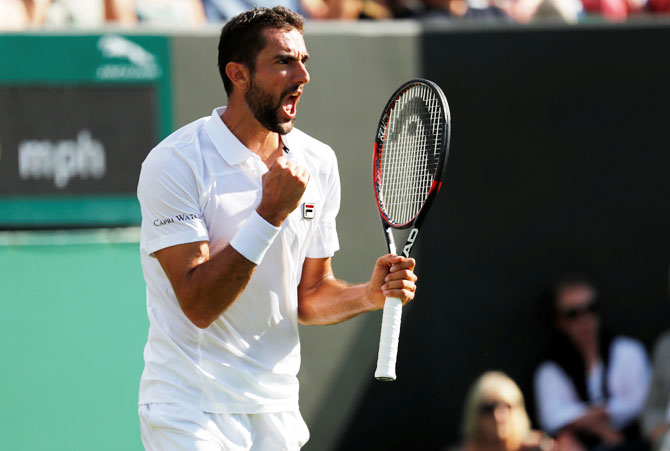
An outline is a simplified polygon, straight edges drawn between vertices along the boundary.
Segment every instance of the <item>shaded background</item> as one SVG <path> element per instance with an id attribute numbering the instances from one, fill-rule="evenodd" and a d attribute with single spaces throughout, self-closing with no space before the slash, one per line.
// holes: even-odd
<path id="1" fill-rule="evenodd" d="M 415 248 L 421 282 L 415 303 L 405 310 L 396 383 L 381 383 L 373 379 L 381 314 L 369 314 L 337 326 L 302 327 L 301 409 L 313 435 L 305 450 L 356 449 L 437 449 L 456 442 L 466 388 L 483 370 L 504 369 L 522 386 L 532 411 L 531 374 L 549 335 L 541 302 L 547 283 L 568 270 L 588 270 L 601 283 L 604 319 L 614 330 L 641 338 L 647 347 L 669 325 L 668 278 L 670 247 L 667 200 L 670 193 L 668 119 L 670 64 L 666 55 L 670 25 L 659 21 L 639 24 L 525 27 L 420 25 L 412 22 L 309 24 L 306 30 L 312 80 L 302 100 L 297 127 L 332 145 L 338 155 L 343 185 L 343 206 L 337 223 L 342 249 L 334 259 L 335 274 L 351 282 L 366 281 L 377 255 L 386 252 L 370 183 L 371 148 L 379 114 L 392 90 L 411 77 L 424 76 L 443 86 L 453 114 L 452 144 L 444 187 Z M 116 218 L 93 225 L 125 227 L 117 229 L 23 232 L 7 212 L 35 219 L 29 228 L 56 228 L 64 224 L 90 228 L 93 207 L 115 212 L 109 198 L 97 197 L 94 185 L 89 192 L 67 193 L 54 189 L 37 200 L 1 190 L 0 278 L 0 332 L 5 360 L 0 377 L 4 402 L 2 436 L 9 449 L 141 449 L 135 408 L 147 327 L 132 189 L 120 186 L 114 193 L 126 203 Z M 157 100 L 148 122 L 157 142 L 164 134 L 166 114 L 175 129 L 226 102 L 215 64 L 218 30 L 213 28 L 200 33 L 168 36 L 166 53 L 148 36 L 123 36 L 154 54 L 163 71 L 162 79 L 139 81 L 146 86 L 154 84 Z M 0 171 L 12 171 L 12 148 L 0 133 Z M 124 132 L 122 111 L 114 128 L 138 157 L 150 149 L 132 146 L 132 135 Z M 41 215 L 47 200 L 71 208 L 62 216 Z M 134 87 L 138 81 L 96 80 L 96 86 Z M 93 45 L 70 57 L 91 58 L 99 58 Z M 52 35 L 31 35 L 31 45 L 48 44 Z M 1 76 L 1 86 L 32 84 Z M 13 119 L 6 104 L 0 104 L 0 117 Z M 0 35 L 0 49 L 18 35 Z M 26 435 L 39 428 L 44 439 Z M 40 406 L 42 414 L 36 415 L 26 406 Z M 52 82 L 76 87 L 76 80 Z"/>
<path id="2" fill-rule="evenodd" d="M 661 81 L 669 78 L 670 66 L 655 43 L 669 42 L 668 29 L 626 28 L 547 29 L 446 34 L 430 29 L 422 36 L 423 74 L 445 88 L 453 113 L 453 138 L 445 188 L 419 244 L 421 284 L 417 302 L 405 316 L 400 347 L 397 384 L 370 383 L 340 442 L 339 449 L 437 449 L 456 440 L 465 393 L 470 383 L 485 370 L 504 369 L 521 385 L 532 409 L 532 370 L 547 343 L 549 327 L 543 302 L 547 284 L 567 272 L 588 272 L 600 283 L 604 319 L 614 331 L 638 337 L 650 346 L 657 334 L 668 326 L 669 200 L 670 141 L 666 126 L 670 112 L 670 95 Z"/>

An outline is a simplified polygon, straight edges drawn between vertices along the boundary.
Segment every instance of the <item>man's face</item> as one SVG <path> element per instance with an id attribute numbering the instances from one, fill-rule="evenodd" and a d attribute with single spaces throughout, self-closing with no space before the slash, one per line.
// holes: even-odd
<path id="1" fill-rule="evenodd" d="M 245 95 L 246 101 L 255 118 L 267 129 L 276 133 L 285 134 L 291 131 L 294 125 L 299 99 L 304 87 L 310 80 L 309 74 L 305 66 L 308 56 L 302 33 L 294 29 L 289 31 L 279 29 L 269 28 L 264 30 L 266 45 L 256 58 L 255 68 L 251 75 L 251 79 L 249 88 Z"/>
<path id="2" fill-rule="evenodd" d="M 586 285 L 577 284 L 565 287 L 559 292 L 557 300 L 557 327 L 563 332 L 578 346 L 591 344 L 597 339 L 599 324 L 594 290 L 590 287 Z"/>

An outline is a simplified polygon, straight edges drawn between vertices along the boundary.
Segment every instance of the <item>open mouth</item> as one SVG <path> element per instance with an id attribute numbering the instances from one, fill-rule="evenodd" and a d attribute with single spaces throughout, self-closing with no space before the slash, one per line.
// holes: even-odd
<path id="1" fill-rule="evenodd" d="M 298 91 L 290 94 L 286 96 L 282 102 L 282 109 L 287 116 L 291 119 L 293 119 L 296 117 L 298 100 L 302 92 Z"/>

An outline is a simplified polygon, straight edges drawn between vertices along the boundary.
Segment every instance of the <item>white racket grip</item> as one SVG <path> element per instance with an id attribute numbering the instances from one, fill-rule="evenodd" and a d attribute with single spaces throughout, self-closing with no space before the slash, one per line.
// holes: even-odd
<path id="1" fill-rule="evenodd" d="M 398 298 L 386 298 L 383 313 L 377 364 L 375 375 L 376 379 L 384 381 L 393 381 L 397 378 L 395 370 L 402 312 L 402 301 Z"/>

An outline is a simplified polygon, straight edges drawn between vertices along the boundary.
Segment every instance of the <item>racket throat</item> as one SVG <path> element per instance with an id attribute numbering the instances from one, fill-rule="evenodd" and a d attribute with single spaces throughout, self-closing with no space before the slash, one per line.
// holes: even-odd
<path id="1" fill-rule="evenodd" d="M 419 232 L 419 228 L 412 228 L 408 236 L 405 246 L 404 246 L 402 251 L 402 255 L 408 258 L 414 245 L 414 244 Z"/>

